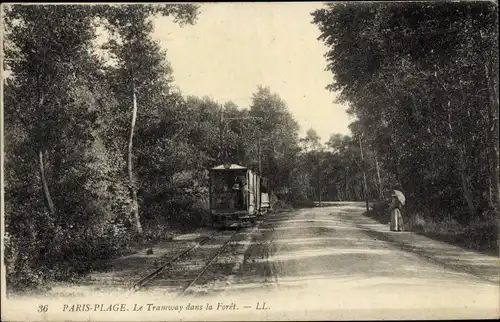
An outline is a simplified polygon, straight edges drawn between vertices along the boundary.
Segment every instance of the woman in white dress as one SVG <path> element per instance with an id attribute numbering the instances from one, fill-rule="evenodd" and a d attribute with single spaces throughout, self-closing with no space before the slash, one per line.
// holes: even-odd
<path id="1" fill-rule="evenodd" d="M 403 204 L 395 193 L 392 194 L 392 199 L 390 207 L 391 209 L 390 231 L 402 231 L 403 229 L 403 220 L 400 208 Z"/>

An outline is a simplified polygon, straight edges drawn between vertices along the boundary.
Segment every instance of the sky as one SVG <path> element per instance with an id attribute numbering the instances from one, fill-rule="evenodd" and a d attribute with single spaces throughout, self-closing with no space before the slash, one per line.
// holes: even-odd
<path id="1" fill-rule="evenodd" d="M 325 45 L 317 39 L 320 34 L 318 27 L 312 23 L 311 11 L 323 7 L 321 2 L 293 3 L 224 3 L 202 4 L 197 24 L 181 27 L 167 17 L 156 18 L 154 37 L 167 52 L 167 58 L 174 71 L 175 83 L 184 95 L 208 96 L 221 103 L 232 101 L 242 108 L 251 106 L 251 97 L 259 85 L 268 86 L 284 100 L 300 126 L 302 137 L 311 126 L 317 131 L 324 143 L 332 133 L 349 134 L 348 126 L 350 119 L 346 112 L 346 106 L 334 103 L 337 94 L 328 91 L 324 88 L 333 81 L 333 75 L 325 70 L 327 63 L 324 55 L 327 49 Z"/>

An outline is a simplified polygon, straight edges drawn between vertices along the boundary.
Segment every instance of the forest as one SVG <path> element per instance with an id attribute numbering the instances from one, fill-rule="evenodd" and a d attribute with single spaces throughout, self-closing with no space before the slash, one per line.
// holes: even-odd
<path id="1" fill-rule="evenodd" d="M 100 267 L 102 261 L 120 255 L 135 243 L 153 243 L 178 231 L 204 226 L 209 220 L 205 206 L 208 195 L 207 168 L 229 161 L 258 169 L 261 162 L 262 175 L 268 178 L 276 208 L 312 206 L 314 201 L 385 201 L 391 189 L 402 189 L 408 200 L 404 210 L 411 229 L 468 236 L 481 247 L 490 247 L 497 239 L 497 217 L 499 208 L 498 77 L 497 7 L 490 2 L 428 3 L 401 5 L 396 3 L 330 4 L 312 13 L 311 19 L 321 32 L 320 40 L 328 47 L 325 66 L 332 75 L 332 83 L 326 89 L 340 93 L 339 101 L 346 104 L 355 120 L 350 127 L 352 135 L 332 134 L 325 144 L 313 128 L 303 137 L 285 101 L 270 88 L 257 84 L 248 107 L 207 97 L 184 96 L 175 86 L 174 71 L 168 61 L 168 55 L 152 37 L 155 17 L 166 16 L 187 28 L 197 22 L 200 6 L 192 4 L 135 5 L 4 5 L 4 70 L 9 72 L 3 83 L 4 141 L 5 258 L 8 288 L 13 289 L 41 288 L 50 281 L 70 280 Z M 105 41 L 98 41 L 102 29 L 107 36 Z"/>
<path id="2" fill-rule="evenodd" d="M 327 67 L 334 77 L 329 89 L 340 93 L 340 101 L 349 104 L 349 112 L 358 118 L 351 125 L 352 134 L 364 142 L 375 160 L 377 176 L 368 175 L 382 181 L 381 187 L 390 181 L 390 188 L 399 188 L 407 196 L 406 216 L 412 229 L 465 238 L 465 243 L 482 248 L 490 248 L 498 253 L 499 175 L 498 27 L 498 5 L 489 1 L 469 1 L 449 3 L 424 2 L 414 3 L 362 3 L 355 5 L 344 3 L 331 4 L 313 13 L 314 22 L 321 31 L 320 39 L 329 49 L 326 55 Z"/>

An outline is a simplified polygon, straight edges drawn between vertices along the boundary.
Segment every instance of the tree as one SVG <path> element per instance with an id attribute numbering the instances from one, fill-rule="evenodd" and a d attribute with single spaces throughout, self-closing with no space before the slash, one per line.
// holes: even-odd
<path id="1" fill-rule="evenodd" d="M 47 209 L 51 215 L 55 215 L 56 211 L 46 176 L 46 160 L 50 142 L 54 142 L 55 133 L 49 121 L 61 102 L 56 102 L 51 98 L 59 97 L 73 85 L 78 74 L 84 71 L 84 66 L 89 57 L 86 52 L 94 35 L 91 26 L 91 21 L 85 9 L 71 6 L 67 7 L 46 6 L 40 7 L 18 6 L 6 7 L 6 21 L 8 32 L 8 41 L 11 46 L 6 49 L 6 60 L 13 75 L 8 81 L 8 98 L 7 111 L 16 115 L 36 148 L 42 188 Z M 72 28 L 65 29 L 59 28 L 70 21 Z M 54 20 L 41 19 L 44 15 L 54 16 Z M 47 44 L 46 36 L 53 37 Z M 74 14 L 69 14 L 69 10 L 74 10 Z M 37 120 L 34 124 L 31 120 Z"/>
<path id="2" fill-rule="evenodd" d="M 302 143 L 302 147 L 306 157 L 307 168 L 312 178 L 315 178 L 314 183 L 312 185 L 316 187 L 316 198 L 319 202 L 320 207 L 323 188 L 322 175 L 322 165 L 321 167 L 322 160 L 321 156 L 323 148 L 320 139 L 321 139 L 317 133 L 314 129 L 310 128 L 306 133 L 306 136 L 299 141 Z"/>
<path id="3" fill-rule="evenodd" d="M 293 168 L 295 163 L 298 150 L 298 124 L 293 118 L 287 107 L 285 102 L 280 98 L 278 94 L 271 92 L 270 88 L 259 86 L 257 90 L 252 97 L 252 103 L 249 111 L 249 115 L 261 118 L 258 127 L 261 137 L 261 146 L 263 175 L 270 178 L 270 187 L 280 188 L 284 191 L 287 190 L 290 179 L 290 172 Z"/>
<path id="4" fill-rule="evenodd" d="M 104 81 L 102 63 L 92 50 L 92 42 L 95 36 L 91 6 L 36 6 L 14 5 L 6 8 L 7 41 L 6 62 L 11 74 L 6 81 L 5 94 L 6 135 L 11 139 L 6 150 L 6 202 L 9 210 L 6 214 L 7 229 L 11 237 L 9 256 L 12 261 L 8 268 L 9 280 L 15 275 L 20 287 L 26 283 L 34 283 L 42 277 L 62 278 L 71 273 L 64 264 L 87 257 L 87 261 L 79 264 L 80 269 L 87 269 L 94 258 L 108 255 L 116 245 L 111 242 L 103 248 L 102 241 L 109 237 L 111 222 L 119 218 L 126 204 L 122 194 L 123 186 L 119 176 L 120 168 L 114 161 L 117 151 L 105 144 L 106 125 L 103 121 L 113 108 L 115 102 L 106 95 L 108 89 Z M 25 198 L 28 191 L 30 196 Z"/>
<path id="5" fill-rule="evenodd" d="M 106 20 L 108 29 L 113 37 L 105 47 L 118 62 L 118 66 L 114 69 L 116 88 L 116 94 L 121 97 L 120 101 L 127 102 L 125 97 L 129 96 L 132 103 L 131 119 L 129 130 L 127 161 L 129 184 L 132 203 L 132 212 L 136 225 L 137 233 L 142 235 L 142 227 L 139 214 L 139 207 L 137 197 L 137 184 L 133 171 L 133 142 L 138 112 L 137 94 L 140 93 L 143 104 L 148 112 L 148 117 L 152 117 L 150 108 L 161 102 L 163 95 L 168 94 L 169 85 L 172 80 L 171 75 L 171 69 L 165 59 L 165 53 L 156 42 L 151 39 L 151 33 L 153 29 L 151 18 L 155 15 L 160 14 L 166 16 L 174 15 L 174 20 L 182 24 L 189 23 L 195 23 L 198 9 L 196 5 L 184 4 L 178 5 L 165 4 L 167 5 L 137 5 L 115 6 L 101 6 L 97 9 L 100 16 Z"/>
<path id="6" fill-rule="evenodd" d="M 389 176 L 383 181 L 392 182 L 391 176 L 408 193 L 410 205 L 434 204 L 439 208 L 433 215 L 449 213 L 466 222 L 487 211 L 488 202 L 498 211 L 497 190 L 496 155 L 498 99 L 496 84 L 489 75 L 495 68 L 486 66 L 498 66 L 497 55 L 488 55 L 499 50 L 495 31 L 498 25 L 496 5 L 486 2 L 474 2 L 449 4 L 435 3 L 416 3 L 403 6 L 389 3 L 367 3 L 355 6 L 344 4 L 331 4 L 313 13 L 315 23 L 321 31 L 320 38 L 329 48 L 326 58 L 334 79 L 328 89 L 341 91 L 341 100 L 350 104 L 352 113 L 358 117 L 369 146 Z"/>
<path id="7" fill-rule="evenodd" d="M 6 33 L 5 38 L 6 69 L 11 72 L 5 83 L 6 158 L 6 228 L 8 239 L 6 246 L 7 278 L 9 285 L 17 287 L 36 285 L 47 279 L 67 279 L 93 268 L 97 261 L 117 254 L 128 242 L 130 234 L 126 233 L 130 216 L 130 200 L 127 196 L 127 181 L 124 175 L 127 157 L 127 144 L 133 139 L 139 142 L 138 155 L 138 171 L 143 181 L 151 180 L 156 164 L 146 163 L 140 158 L 149 153 L 156 144 L 148 134 L 156 134 L 167 125 L 174 133 L 164 131 L 160 140 L 169 134 L 173 140 L 185 123 L 183 98 L 169 89 L 171 70 L 158 46 L 148 36 L 152 26 L 150 16 L 156 13 L 171 15 L 180 23 L 194 23 L 198 6 L 187 5 L 130 6 L 11 5 L 5 8 Z M 107 25 L 111 35 L 107 48 L 117 60 L 117 64 L 111 65 L 100 56 L 95 46 L 97 26 Z M 136 108 L 137 122 L 135 130 L 127 112 L 134 103 L 134 94 L 144 109 Z M 137 58 L 151 63 L 150 68 L 142 68 Z M 165 147 L 173 150 L 183 144 Z M 140 87 L 139 97 L 133 87 Z"/>

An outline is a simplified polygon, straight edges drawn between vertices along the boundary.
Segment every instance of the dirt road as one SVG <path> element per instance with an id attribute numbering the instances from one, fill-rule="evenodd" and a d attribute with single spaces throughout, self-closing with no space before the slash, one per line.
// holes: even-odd
<path id="1" fill-rule="evenodd" d="M 215 261 L 189 297 L 169 296 L 168 283 L 159 283 L 138 293 L 128 293 L 118 287 L 116 279 L 121 274 L 119 269 L 97 275 L 98 286 L 105 284 L 117 292 L 96 296 L 96 286 L 75 285 L 54 289 L 43 301 L 35 299 L 12 306 L 20 309 L 12 313 L 28 314 L 30 319 L 34 319 L 27 307 L 37 308 L 40 302 L 49 306 L 51 315 L 46 316 L 52 320 L 237 320 L 317 320 L 392 319 L 494 318 L 500 316 L 499 309 L 498 258 L 460 249 L 447 244 L 430 240 L 410 232 L 390 232 L 386 226 L 377 223 L 363 215 L 364 203 L 341 203 L 319 208 L 312 208 L 271 214 L 257 227 L 241 230 Z M 200 248 L 182 263 L 186 274 L 203 266 L 209 257 L 194 255 L 214 253 L 223 242 L 215 240 Z M 135 276 L 148 270 L 143 261 L 136 265 L 127 256 L 118 261 L 130 264 L 123 272 L 139 271 Z M 170 254 L 180 250 L 168 243 L 155 246 L 155 254 Z M 103 303 L 114 303 L 124 311 L 118 312 L 103 312 L 92 309 L 106 307 Z M 67 295 L 78 287 L 87 289 L 88 296 L 76 298 Z M 89 310 L 81 312 L 68 312 L 76 302 Z M 158 281 L 176 278 L 168 268 Z M 183 238 L 189 240 L 198 238 L 196 234 Z"/>
<path id="2" fill-rule="evenodd" d="M 494 317 L 499 315 L 499 285 L 468 273 L 441 265 L 426 257 L 404 250 L 396 244 L 379 237 L 364 219 L 364 205 L 360 203 L 345 203 L 329 207 L 305 209 L 294 212 L 274 215 L 261 225 L 259 233 L 254 234 L 254 240 L 247 253 L 240 277 L 233 287 L 233 291 L 256 291 L 265 287 L 275 298 L 280 307 L 287 307 L 287 315 L 296 310 L 296 317 L 308 318 L 313 312 L 328 319 L 389 317 L 422 318 L 486 316 Z M 478 253 L 475 262 L 483 260 L 498 271 L 498 258 L 488 258 Z M 391 232 L 387 230 L 378 234 L 412 234 L 408 232 Z"/>

